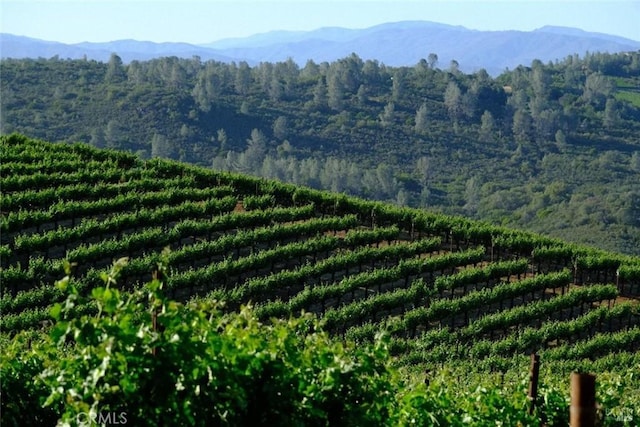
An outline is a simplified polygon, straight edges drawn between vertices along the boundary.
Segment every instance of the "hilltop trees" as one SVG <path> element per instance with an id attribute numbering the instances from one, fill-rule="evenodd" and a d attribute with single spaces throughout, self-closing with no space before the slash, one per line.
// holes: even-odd
<path id="1" fill-rule="evenodd" d="M 109 84 L 120 83 L 126 79 L 126 75 L 122 60 L 119 56 L 114 53 L 112 53 L 108 62 L 105 77 L 105 82 Z"/>

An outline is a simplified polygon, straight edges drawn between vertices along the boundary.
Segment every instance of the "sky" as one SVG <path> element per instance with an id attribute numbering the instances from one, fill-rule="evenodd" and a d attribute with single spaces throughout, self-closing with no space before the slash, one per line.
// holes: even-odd
<path id="1" fill-rule="evenodd" d="M 640 41 L 640 0 L 346 0 L 234 0 L 94 0 L 72 1 L 48 0 L 0 0 L 0 32 L 65 43 L 100 42 L 129 39 L 159 42 L 181 42 L 204 44 L 227 38 L 243 37 L 275 30 L 303 31 L 326 27 L 365 28 L 387 22 L 410 20 L 431 21 L 479 30 L 512 30 L 529 31 L 548 25 L 572 27 L 620 36 Z"/>

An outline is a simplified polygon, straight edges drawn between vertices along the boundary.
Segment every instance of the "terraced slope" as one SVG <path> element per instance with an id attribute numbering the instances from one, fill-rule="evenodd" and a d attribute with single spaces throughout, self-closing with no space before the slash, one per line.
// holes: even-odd
<path id="1" fill-rule="evenodd" d="M 4 334 L 46 327 L 50 320 L 49 308 L 65 296 L 51 284 L 62 276 L 65 258 L 73 264 L 72 281 L 85 293 L 102 283 L 101 274 L 119 257 L 130 258 L 117 285 L 130 290 L 148 281 L 162 256 L 171 268 L 166 287 L 172 298 L 184 300 L 196 297 L 224 299 L 231 310 L 251 301 L 261 319 L 294 316 L 303 311 L 318 313 L 331 333 L 357 340 L 369 340 L 382 328 L 389 332 L 399 363 L 431 365 L 458 358 L 502 363 L 514 355 L 541 351 L 547 359 L 567 360 L 598 359 L 640 350 L 640 259 L 570 245 L 545 237 L 413 209 L 401 208 L 239 175 L 228 174 L 159 159 L 144 162 L 127 153 L 97 150 L 86 145 L 53 144 L 14 135 L 1 138 L 1 269 L 0 328 Z M 77 313 L 89 313 L 96 309 L 88 304 L 75 307 Z"/>

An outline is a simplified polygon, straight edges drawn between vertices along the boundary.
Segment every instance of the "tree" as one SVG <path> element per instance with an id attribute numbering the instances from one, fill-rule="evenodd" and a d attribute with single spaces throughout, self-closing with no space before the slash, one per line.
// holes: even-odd
<path id="1" fill-rule="evenodd" d="M 362 77 L 368 84 L 373 85 L 377 84 L 381 78 L 381 68 L 379 62 L 376 60 L 366 60 L 362 67 Z"/>
<path id="2" fill-rule="evenodd" d="M 401 101 L 405 93 L 405 77 L 404 73 L 399 70 L 394 73 L 392 77 L 392 94 L 391 98 L 393 102 L 397 102 Z"/>
<path id="3" fill-rule="evenodd" d="M 187 85 L 187 73 L 181 61 L 175 57 L 166 57 L 158 60 L 157 61 L 159 71 L 158 73 L 161 81 L 167 86 L 175 89 L 179 89 Z"/>
<path id="4" fill-rule="evenodd" d="M 424 133 L 428 128 L 428 113 L 426 104 L 423 103 L 420 108 L 416 111 L 415 122 L 414 130 L 418 133 Z"/>
<path id="5" fill-rule="evenodd" d="M 145 80 L 144 72 L 140 61 L 134 60 L 129 63 L 127 70 L 127 78 L 129 82 L 135 85 L 142 84 Z"/>
<path id="6" fill-rule="evenodd" d="M 459 64 L 457 60 L 453 59 L 452 59 L 450 63 L 449 72 L 455 75 L 459 74 L 460 72 L 459 68 Z"/>
<path id="7" fill-rule="evenodd" d="M 457 83 L 452 81 L 448 83 L 448 84 L 444 94 L 444 103 L 449 113 L 451 119 L 455 124 L 461 119 L 463 113 L 462 104 L 462 94 L 460 89 Z"/>
<path id="8" fill-rule="evenodd" d="M 615 127 L 618 123 L 620 119 L 617 102 L 614 98 L 608 98 L 605 105 L 604 116 L 604 121 L 603 119 L 604 124 L 607 129 L 611 129 Z"/>
<path id="9" fill-rule="evenodd" d="M 272 77 L 271 83 L 268 91 L 271 101 L 277 102 L 283 99 L 284 93 L 284 87 L 282 82 L 278 76 L 274 73 Z"/>
<path id="10" fill-rule="evenodd" d="M 437 65 L 438 61 L 438 55 L 434 53 L 430 53 L 427 58 L 429 65 L 431 69 L 435 69 Z"/>
<path id="11" fill-rule="evenodd" d="M 320 77 L 320 67 L 312 59 L 308 59 L 306 63 L 304 68 L 300 71 L 300 77 L 307 79 L 316 79 Z"/>
<path id="12" fill-rule="evenodd" d="M 398 192 L 396 196 L 395 203 L 398 206 L 407 206 L 409 201 L 409 197 L 408 193 L 405 189 L 401 188 Z"/>
<path id="13" fill-rule="evenodd" d="M 549 141 L 554 137 L 555 133 L 559 126 L 560 119 L 560 115 L 559 111 L 550 109 L 545 109 L 537 115 L 538 116 L 534 119 L 535 133 L 536 138 L 540 141 Z"/>
<path id="14" fill-rule="evenodd" d="M 327 107 L 328 103 L 328 92 L 327 87 L 323 79 L 319 78 L 313 90 L 313 102 L 316 107 L 321 109 Z"/>
<path id="15" fill-rule="evenodd" d="M 299 78 L 300 70 L 297 64 L 290 56 L 286 61 L 277 63 L 274 69 L 274 75 L 280 79 L 282 85 L 284 97 L 289 99 L 296 96 L 296 84 Z"/>
<path id="16" fill-rule="evenodd" d="M 512 128 L 513 134 L 517 142 L 526 142 L 530 140 L 531 130 L 531 118 L 527 112 L 521 109 L 517 109 L 514 114 Z"/>
<path id="17" fill-rule="evenodd" d="M 567 146 L 566 137 L 564 132 L 560 129 L 556 131 L 555 135 L 555 139 L 556 147 L 561 151 L 565 150 Z"/>
<path id="18" fill-rule="evenodd" d="M 105 134 L 102 128 L 96 128 L 92 130 L 90 144 L 95 147 L 98 148 L 105 148 L 107 144 Z"/>
<path id="19" fill-rule="evenodd" d="M 381 113 L 379 117 L 381 125 L 384 127 L 388 127 L 392 125 L 394 123 L 395 113 L 395 106 L 393 102 L 389 102 L 385 107 L 383 113 Z"/>
<path id="20" fill-rule="evenodd" d="M 263 91 L 267 93 L 272 83 L 272 78 L 274 70 L 274 65 L 269 62 L 261 62 L 255 71 L 258 77 L 257 78 Z"/>
<path id="21" fill-rule="evenodd" d="M 478 206 L 480 198 L 480 185 L 478 181 L 475 177 L 472 177 L 467 180 L 464 193 L 465 202 L 464 208 L 467 214 L 472 215 L 477 213 Z"/>
<path id="22" fill-rule="evenodd" d="M 363 84 L 358 88 L 357 95 L 358 105 L 362 107 L 362 106 L 366 105 L 367 99 L 368 99 L 367 90 L 364 84 Z"/>
<path id="23" fill-rule="evenodd" d="M 267 151 L 267 139 L 263 132 L 254 128 L 251 132 L 251 137 L 247 141 L 247 146 L 246 151 L 242 152 L 238 160 L 240 171 L 247 173 L 255 173 L 260 170 Z"/>
<path id="24" fill-rule="evenodd" d="M 151 143 L 151 157 L 172 158 L 175 154 L 175 150 L 172 144 L 169 139 L 162 135 L 155 133 L 152 138 Z"/>
<path id="25" fill-rule="evenodd" d="M 384 198 L 389 198 L 394 197 L 397 192 L 397 181 L 394 176 L 393 170 L 388 164 L 382 163 L 377 166 L 375 173 L 378 181 L 378 185 Z"/>
<path id="26" fill-rule="evenodd" d="M 107 125 L 104 135 L 105 140 L 106 144 L 106 148 L 119 148 L 123 141 L 124 133 L 116 120 L 110 120 Z"/>
<path id="27" fill-rule="evenodd" d="M 477 92 L 469 90 L 462 95 L 461 99 L 461 103 L 462 113 L 465 118 L 470 120 L 470 119 L 474 118 L 476 111 L 478 100 Z"/>
<path id="28" fill-rule="evenodd" d="M 336 111 L 342 111 L 344 107 L 344 88 L 339 76 L 335 73 L 331 73 L 328 78 L 327 88 L 328 90 L 328 106 L 332 109 Z"/>
<path id="29" fill-rule="evenodd" d="M 427 74 L 428 70 L 430 69 L 429 65 L 425 59 L 421 58 L 418 62 L 413 68 L 415 76 L 420 78 L 424 78 Z"/>
<path id="30" fill-rule="evenodd" d="M 598 107 L 602 107 L 606 99 L 610 94 L 612 92 L 613 86 L 610 80 L 600 72 L 596 72 L 588 75 L 586 79 L 583 94 L 584 100 Z"/>
<path id="31" fill-rule="evenodd" d="M 355 93 L 362 82 L 363 76 L 363 70 L 364 64 L 361 58 L 357 54 L 353 53 L 351 55 L 343 59 L 341 59 L 331 64 L 331 73 L 337 77 L 343 89 L 348 92 Z"/>
<path id="32" fill-rule="evenodd" d="M 545 100 L 549 98 L 551 83 L 551 78 L 549 73 L 546 67 L 538 60 L 533 60 L 532 67 L 531 86 L 533 90 L 535 98 L 536 96 Z"/>
<path id="33" fill-rule="evenodd" d="M 228 138 L 227 134 L 225 130 L 221 128 L 217 130 L 216 139 L 220 146 L 220 150 L 222 151 L 226 150 L 228 142 Z"/>
<path id="34" fill-rule="evenodd" d="M 107 70 L 105 76 L 105 82 L 109 84 L 115 83 L 119 83 L 125 81 L 127 77 L 123 64 L 122 60 L 119 56 L 114 53 L 112 53 L 108 62 L 107 66 Z"/>
<path id="35" fill-rule="evenodd" d="M 493 134 L 495 126 L 495 121 L 492 114 L 489 111 L 485 110 L 481 117 L 481 121 L 480 136 L 481 140 L 485 142 L 489 142 L 493 141 Z"/>
<path id="36" fill-rule="evenodd" d="M 206 112 L 210 111 L 212 103 L 222 94 L 222 82 L 218 74 L 217 74 L 213 64 L 207 63 L 204 69 L 200 70 L 196 78 L 196 83 L 192 91 L 192 95 L 196 103 L 201 111 Z"/>
<path id="37" fill-rule="evenodd" d="M 431 163 L 429 158 L 425 156 L 421 156 L 416 160 L 415 167 L 415 172 L 417 173 L 418 177 L 420 183 L 423 188 L 427 187 L 430 178 L 432 173 L 431 168 Z"/>
<path id="38" fill-rule="evenodd" d="M 234 83 L 235 90 L 238 94 L 242 95 L 246 95 L 249 91 L 251 84 L 252 79 L 251 76 L 251 70 L 249 66 L 246 61 L 241 61 L 236 69 L 236 73 Z"/>
<path id="39" fill-rule="evenodd" d="M 273 134 L 278 140 L 283 140 L 287 137 L 288 133 L 288 124 L 286 116 L 280 116 L 274 121 L 273 128 Z"/>

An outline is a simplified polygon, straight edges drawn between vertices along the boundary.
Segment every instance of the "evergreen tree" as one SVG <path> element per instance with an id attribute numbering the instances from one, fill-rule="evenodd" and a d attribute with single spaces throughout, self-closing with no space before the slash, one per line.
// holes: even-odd
<path id="1" fill-rule="evenodd" d="M 462 94 L 460 88 L 457 83 L 452 81 L 448 83 L 448 84 L 444 94 L 444 103 L 448 111 L 450 117 L 453 122 L 456 123 L 461 119 L 463 113 L 462 102 Z"/>
<path id="2" fill-rule="evenodd" d="M 119 56 L 114 53 L 112 53 L 108 62 L 107 69 L 105 76 L 105 83 L 112 84 L 124 82 L 128 78 L 124 68 L 122 60 Z"/>
<path id="3" fill-rule="evenodd" d="M 313 90 L 313 102 L 316 107 L 320 109 L 326 108 L 328 104 L 328 100 L 327 87 L 323 79 L 321 77 L 316 84 Z"/>
<path id="4" fill-rule="evenodd" d="M 437 67 L 438 61 L 438 55 L 434 53 L 430 53 L 427 58 L 429 65 L 431 69 L 435 69 Z"/>
<path id="5" fill-rule="evenodd" d="M 274 121 L 273 128 L 273 134 L 276 138 L 280 140 L 284 140 L 287 136 L 289 131 L 288 126 L 287 118 L 284 116 L 280 116 Z"/>
<path id="6" fill-rule="evenodd" d="M 383 111 L 379 116 L 380 122 L 383 127 L 388 127 L 393 125 L 395 116 L 395 106 L 393 102 L 388 102 Z"/>
<path id="7" fill-rule="evenodd" d="M 493 141 L 493 134 L 495 126 L 495 121 L 492 114 L 489 111 L 485 110 L 481 117 L 481 121 L 480 136 L 481 140 L 485 142 L 489 142 Z"/>
<path id="8" fill-rule="evenodd" d="M 426 104 L 423 103 L 420 108 L 416 111 L 415 122 L 414 130 L 418 133 L 426 132 L 428 128 L 428 113 Z"/>
<path id="9" fill-rule="evenodd" d="M 151 157 L 172 158 L 175 154 L 175 150 L 173 145 L 169 139 L 162 135 L 156 133 L 153 136 L 151 142 Z"/>
<path id="10" fill-rule="evenodd" d="M 327 88 L 328 96 L 328 106 L 332 109 L 336 111 L 342 111 L 344 107 L 344 90 L 343 85 L 339 77 L 336 73 L 331 73 L 328 78 Z"/>

